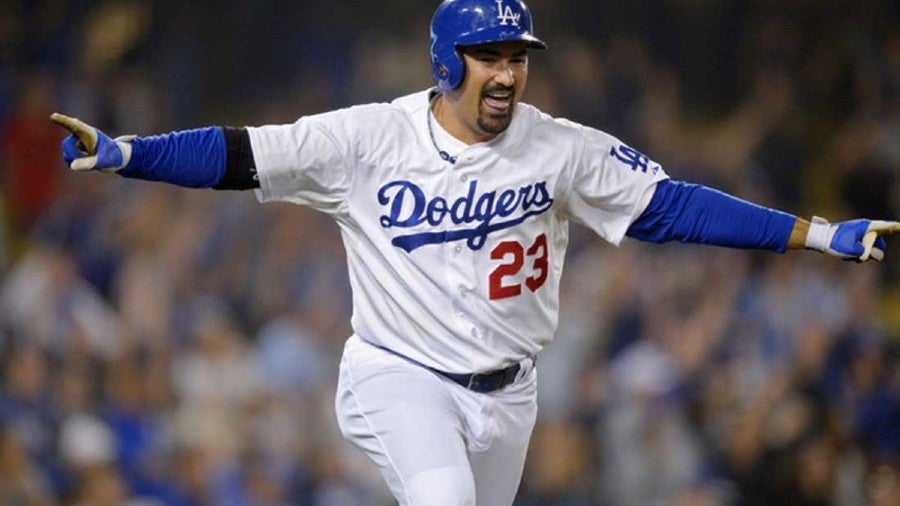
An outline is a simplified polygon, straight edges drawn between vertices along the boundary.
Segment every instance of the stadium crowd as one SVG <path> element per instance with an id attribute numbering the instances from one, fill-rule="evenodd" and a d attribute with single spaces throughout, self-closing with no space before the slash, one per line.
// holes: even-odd
<path id="1" fill-rule="evenodd" d="M 0 505 L 361 506 L 388 504 L 388 494 L 363 455 L 340 439 L 332 410 L 338 358 L 349 329 L 350 298 L 338 228 L 307 208 L 258 204 L 252 193 L 197 191 L 66 170 L 58 147 L 64 133 L 46 119 L 54 109 L 82 118 L 115 135 L 156 133 L 210 124 L 246 125 L 279 122 L 352 104 L 388 99 L 429 86 L 426 27 L 433 5 L 407 0 L 384 2 L 177 2 L 173 0 L 0 1 L 0 367 Z M 886 262 L 855 265 L 806 251 L 780 255 L 680 245 L 649 245 L 630 240 L 618 249 L 573 226 L 557 338 L 539 357 L 539 414 L 517 506 L 890 505 L 900 504 L 900 241 L 889 238 Z M 900 5 L 892 1 L 652 0 L 609 2 L 533 0 L 537 31 L 552 49 L 533 57 L 526 100 L 548 112 L 601 128 L 649 154 L 674 177 L 707 184 L 802 216 L 900 218 Z"/>

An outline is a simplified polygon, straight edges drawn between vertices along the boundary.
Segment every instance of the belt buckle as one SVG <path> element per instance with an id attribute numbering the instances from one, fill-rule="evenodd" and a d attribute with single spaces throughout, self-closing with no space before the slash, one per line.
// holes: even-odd
<path id="1" fill-rule="evenodd" d="M 470 376 L 467 386 L 466 385 L 467 390 L 472 390 L 475 383 L 481 375 L 476 373 Z"/>

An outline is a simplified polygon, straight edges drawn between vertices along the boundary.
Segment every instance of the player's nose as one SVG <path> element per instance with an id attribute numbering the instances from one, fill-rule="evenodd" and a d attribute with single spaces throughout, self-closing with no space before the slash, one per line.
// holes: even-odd
<path id="1" fill-rule="evenodd" d="M 515 82 L 515 74 L 512 68 L 509 64 L 502 64 L 497 70 L 494 75 L 494 79 L 497 83 L 507 87 L 512 86 Z"/>

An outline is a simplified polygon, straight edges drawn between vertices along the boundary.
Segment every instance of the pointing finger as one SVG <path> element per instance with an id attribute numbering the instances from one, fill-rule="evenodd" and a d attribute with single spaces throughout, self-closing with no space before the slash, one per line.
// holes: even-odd
<path id="1" fill-rule="evenodd" d="M 57 113 L 53 113 L 49 118 L 56 124 L 72 132 L 84 146 L 87 153 L 94 153 L 96 148 L 96 129 L 76 118 Z"/>
<path id="2" fill-rule="evenodd" d="M 894 221 L 873 220 L 868 227 L 867 233 L 876 232 L 878 236 L 900 233 L 900 222 Z"/>
<path id="3" fill-rule="evenodd" d="M 870 257 L 876 260 L 883 258 L 884 240 L 880 237 L 900 232 L 900 222 L 892 221 L 872 220 L 861 242 L 864 248 L 864 252 L 858 259 L 863 262 L 867 261 Z"/>

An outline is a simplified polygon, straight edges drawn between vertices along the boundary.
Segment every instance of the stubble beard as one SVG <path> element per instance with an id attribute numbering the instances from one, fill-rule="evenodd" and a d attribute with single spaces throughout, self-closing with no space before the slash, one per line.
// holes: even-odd
<path id="1" fill-rule="evenodd" d="M 484 111 L 484 107 L 481 103 L 479 106 L 479 111 L 477 119 L 477 123 L 480 129 L 484 132 L 491 135 L 497 135 L 505 132 L 508 128 L 511 122 L 515 105 L 511 105 L 507 113 L 499 116 L 489 115 Z"/>

